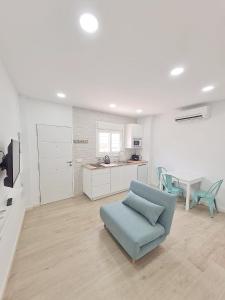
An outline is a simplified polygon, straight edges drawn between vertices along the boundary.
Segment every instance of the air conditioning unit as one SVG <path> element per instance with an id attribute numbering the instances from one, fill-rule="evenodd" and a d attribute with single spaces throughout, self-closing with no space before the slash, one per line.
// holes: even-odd
<path id="1" fill-rule="evenodd" d="M 196 108 L 187 110 L 179 111 L 178 115 L 175 117 L 175 121 L 178 122 L 193 120 L 198 119 L 205 119 L 209 117 L 209 106 L 204 106 Z"/>

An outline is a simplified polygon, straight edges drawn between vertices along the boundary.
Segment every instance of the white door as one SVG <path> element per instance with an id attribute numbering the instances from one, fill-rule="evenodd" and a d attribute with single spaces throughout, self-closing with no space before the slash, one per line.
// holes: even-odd
<path id="1" fill-rule="evenodd" d="M 42 204 L 48 203 L 59 200 L 69 198 L 73 196 L 73 179 L 72 156 L 72 128 L 68 127 L 58 126 L 41 125 L 37 125 L 38 146 L 39 164 L 40 187 L 41 203 Z"/>

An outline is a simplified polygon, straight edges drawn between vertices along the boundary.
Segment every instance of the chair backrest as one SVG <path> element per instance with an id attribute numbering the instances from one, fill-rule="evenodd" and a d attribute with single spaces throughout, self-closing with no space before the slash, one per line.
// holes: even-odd
<path id="1" fill-rule="evenodd" d="M 172 190 L 173 186 L 172 184 L 173 180 L 173 176 L 168 174 L 163 174 L 161 175 L 162 181 L 162 183 L 167 191 L 170 192 Z"/>
<path id="2" fill-rule="evenodd" d="M 151 202 L 162 206 L 166 208 L 160 216 L 158 221 L 165 229 L 165 234 L 169 234 L 171 226 L 175 208 L 176 202 L 176 196 L 166 193 L 163 192 L 157 189 L 151 187 L 138 181 L 132 181 L 130 185 L 130 190 L 136 194 L 137 195 Z"/>
<path id="3" fill-rule="evenodd" d="M 158 167 L 157 170 L 158 178 L 160 182 L 161 178 L 161 174 L 166 173 L 167 173 L 167 170 L 163 167 Z"/>
<path id="4" fill-rule="evenodd" d="M 208 193 L 209 193 L 215 197 L 213 198 L 215 198 L 219 190 L 221 185 L 222 185 L 223 181 L 224 180 L 220 180 L 216 182 L 209 188 Z"/>

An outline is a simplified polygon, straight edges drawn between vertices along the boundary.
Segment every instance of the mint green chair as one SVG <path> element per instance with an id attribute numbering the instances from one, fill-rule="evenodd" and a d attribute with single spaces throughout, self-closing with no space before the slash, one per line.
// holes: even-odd
<path id="1" fill-rule="evenodd" d="M 214 213 L 214 209 L 217 213 L 218 211 L 216 201 L 216 197 L 223 181 L 224 180 L 219 180 L 210 187 L 208 191 L 202 191 L 204 190 L 197 191 L 192 194 L 192 201 L 191 208 L 195 206 L 200 203 L 204 203 L 207 204 L 209 211 L 210 216 L 213 217 Z"/>
<path id="2" fill-rule="evenodd" d="M 162 181 L 162 183 L 165 188 L 165 191 L 170 194 L 177 196 L 183 196 L 184 192 L 183 188 L 180 187 L 179 179 L 171 175 L 167 174 L 163 174 L 161 175 Z M 176 181 L 176 185 L 174 184 Z"/>
<path id="3" fill-rule="evenodd" d="M 160 186 L 161 175 L 167 173 L 167 170 L 163 167 L 158 167 L 157 169 L 157 173 L 159 182 L 158 186 Z M 163 189 L 164 191 L 164 187 L 163 185 Z"/>

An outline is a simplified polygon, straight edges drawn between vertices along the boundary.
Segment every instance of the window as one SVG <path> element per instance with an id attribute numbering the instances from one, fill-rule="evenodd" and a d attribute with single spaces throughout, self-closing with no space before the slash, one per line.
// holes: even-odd
<path id="1" fill-rule="evenodd" d="M 105 156 L 106 154 L 113 155 L 117 156 L 121 150 L 122 152 L 123 142 L 122 144 L 123 136 L 123 126 L 116 124 L 97 122 L 96 137 L 97 142 L 96 149 L 97 154 L 96 152 L 97 157 Z"/>
<path id="2" fill-rule="evenodd" d="M 121 150 L 121 136 L 120 132 L 113 132 L 115 133 L 111 133 L 111 152 L 116 153 L 120 152 Z"/>
<path id="3" fill-rule="evenodd" d="M 109 153 L 110 151 L 110 133 L 108 132 L 101 132 L 100 130 L 99 135 L 99 152 L 102 153 Z"/>

